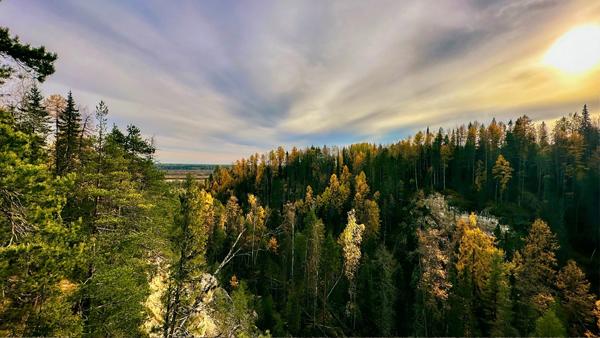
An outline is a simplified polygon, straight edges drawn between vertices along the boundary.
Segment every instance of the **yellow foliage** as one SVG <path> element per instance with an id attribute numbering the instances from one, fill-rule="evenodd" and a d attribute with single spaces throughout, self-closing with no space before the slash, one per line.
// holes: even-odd
<path id="1" fill-rule="evenodd" d="M 66 295 L 70 295 L 77 289 L 77 285 L 73 283 L 67 279 L 61 279 L 58 284 L 58 286 L 62 293 Z"/>
<path id="2" fill-rule="evenodd" d="M 143 323 L 142 328 L 143 331 L 149 333 L 154 330 L 152 329 L 161 328 L 163 324 L 164 312 L 165 312 L 163 298 L 164 294 L 168 287 L 166 281 L 167 277 L 166 270 L 159 267 L 158 272 L 155 276 L 153 276 L 149 283 L 150 293 L 144 304 L 147 310 L 148 316 L 147 320 Z"/>
<path id="3" fill-rule="evenodd" d="M 268 250 L 276 254 L 278 250 L 278 243 L 277 239 L 273 236 L 272 236 L 269 241 L 267 245 Z"/>
<path id="4" fill-rule="evenodd" d="M 340 235 L 338 242 L 342 246 L 344 261 L 344 272 L 349 281 L 353 281 L 358 267 L 361 256 L 361 249 L 362 237 L 365 227 L 363 224 L 357 224 L 354 210 L 351 210 L 348 214 L 348 222 L 346 227 Z"/>
<path id="5" fill-rule="evenodd" d="M 495 247 L 493 238 L 477 227 L 470 227 L 465 229 L 460 241 L 458 257 L 456 265 L 458 272 L 468 271 L 476 284 L 482 290 L 490 274 L 492 257 L 497 253 L 503 254 L 501 250 Z M 470 220 L 470 225 L 476 224 L 476 216 L 471 213 Z"/>
<path id="6" fill-rule="evenodd" d="M 469 222 L 471 227 L 473 228 L 477 226 L 477 216 L 472 212 L 469 216 Z"/>
<path id="7" fill-rule="evenodd" d="M 417 234 L 419 243 L 421 278 L 419 282 L 419 289 L 423 290 L 438 300 L 446 300 L 448 297 L 448 292 L 452 285 L 448 279 L 447 266 L 449 259 L 448 255 L 444 251 L 445 241 L 439 228 L 429 228 L 425 230 L 418 229 Z"/>
<path id="8" fill-rule="evenodd" d="M 230 278 L 230 282 L 229 283 L 232 288 L 236 288 L 239 284 L 239 282 L 236 275 L 235 274 Z"/>

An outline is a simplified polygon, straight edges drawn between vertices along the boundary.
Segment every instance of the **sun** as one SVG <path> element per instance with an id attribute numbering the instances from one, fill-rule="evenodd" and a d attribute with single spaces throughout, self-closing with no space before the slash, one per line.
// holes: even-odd
<path id="1" fill-rule="evenodd" d="M 581 73 L 589 70 L 600 64 L 600 25 L 594 24 L 590 24 L 573 28 L 558 39 L 554 43 L 545 54 L 543 58 L 543 63 L 569 73 Z"/>

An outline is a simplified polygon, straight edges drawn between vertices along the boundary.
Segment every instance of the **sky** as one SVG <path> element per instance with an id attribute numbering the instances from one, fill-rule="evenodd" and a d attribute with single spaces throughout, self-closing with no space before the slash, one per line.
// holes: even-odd
<path id="1" fill-rule="evenodd" d="M 357 142 L 392 143 L 425 128 L 450 128 L 469 121 L 489 122 L 493 116 L 503 121 L 526 114 L 535 121 L 550 120 L 580 110 L 585 102 L 595 113 L 600 107 L 600 67 L 573 74 L 548 64 L 543 56 L 564 33 L 579 25 L 600 24 L 600 1 L 523 0 L 519 1 L 467 0 L 271 1 L 263 0 L 151 1 L 88 0 L 84 1 L 28 0 L 5 0 L 0 3 L 0 23 L 29 44 L 45 46 L 59 55 L 55 73 L 41 86 L 45 95 L 73 93 L 75 100 L 91 112 L 101 99 L 109 105 L 111 121 L 122 127 L 132 122 L 156 142 L 158 160 L 165 163 L 228 163 L 254 153 L 268 151 L 278 146 L 345 145 Z M 586 52 L 575 48 L 564 53 Z"/>

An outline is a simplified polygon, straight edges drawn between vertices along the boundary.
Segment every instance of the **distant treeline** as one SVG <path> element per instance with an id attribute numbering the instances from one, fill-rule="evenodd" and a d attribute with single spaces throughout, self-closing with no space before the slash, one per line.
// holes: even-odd
<path id="1" fill-rule="evenodd" d="M 166 163 L 157 163 L 156 166 L 159 170 L 208 170 L 212 171 L 219 167 L 228 168 L 232 165 L 214 164 L 188 164 Z"/>

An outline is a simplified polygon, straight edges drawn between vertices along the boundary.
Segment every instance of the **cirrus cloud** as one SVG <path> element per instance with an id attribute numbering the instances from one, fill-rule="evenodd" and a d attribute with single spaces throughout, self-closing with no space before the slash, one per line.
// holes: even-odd
<path id="1" fill-rule="evenodd" d="M 44 45 L 59 54 L 56 73 L 42 87 L 47 94 L 72 90 L 79 103 L 92 107 L 102 98 L 109 104 L 114 122 L 120 125 L 133 122 L 157 141 L 159 159 L 164 162 L 197 162 L 226 163 L 254 152 L 266 151 L 279 145 L 342 144 L 363 141 L 392 141 L 424 127 L 452 126 L 472 119 L 489 120 L 490 116 L 512 117 L 526 112 L 536 120 L 550 119 L 578 109 L 585 102 L 597 107 L 600 78 L 599 69 L 572 79 L 540 65 L 541 56 L 557 37 L 574 25 L 600 21 L 600 4 L 585 0 L 577 1 L 522 0 L 509 3 L 483 0 L 425 1 L 310 1 L 300 2 L 254 1 L 72 1 L 25 0 L 0 3 L 0 20 L 26 41 Z"/>

